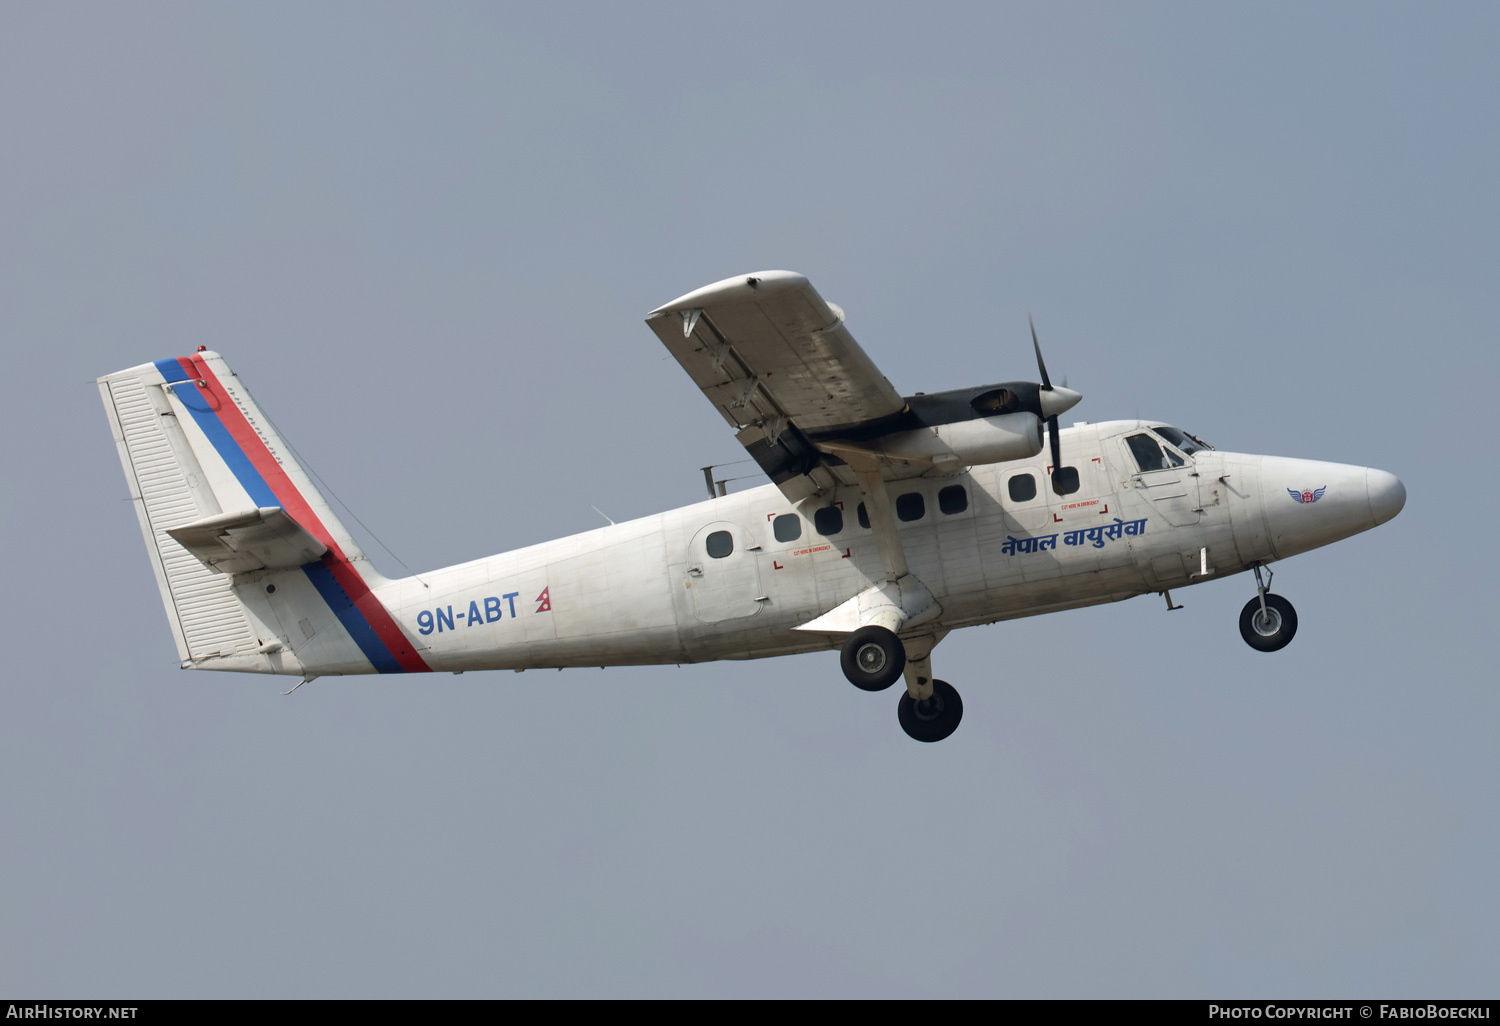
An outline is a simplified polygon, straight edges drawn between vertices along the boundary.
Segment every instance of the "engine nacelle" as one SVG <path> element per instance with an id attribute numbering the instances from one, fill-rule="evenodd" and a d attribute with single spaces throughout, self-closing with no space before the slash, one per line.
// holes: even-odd
<path id="1" fill-rule="evenodd" d="M 941 440 L 967 465 L 989 464 L 1033 457 L 1043 450 L 1042 422 L 1031 412 L 1017 412 L 936 426 L 935 430 Z"/>
<path id="2" fill-rule="evenodd" d="M 954 453 L 964 465 L 980 465 L 1034 457 L 1043 450 L 1041 421 L 1034 413 L 1016 412 L 1001 415 L 964 420 L 914 431 L 893 432 L 865 445 L 895 458 L 933 458 L 940 447 Z M 940 446 L 934 445 L 934 434 Z"/>

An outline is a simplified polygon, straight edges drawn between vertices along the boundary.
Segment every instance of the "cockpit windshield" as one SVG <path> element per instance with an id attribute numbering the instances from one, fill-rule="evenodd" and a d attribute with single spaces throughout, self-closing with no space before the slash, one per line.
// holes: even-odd
<path id="1" fill-rule="evenodd" d="M 1190 434 L 1173 427 L 1159 426 L 1152 429 L 1160 436 L 1186 454 L 1191 456 L 1197 452 L 1205 450 L 1211 450 L 1213 447 Z"/>

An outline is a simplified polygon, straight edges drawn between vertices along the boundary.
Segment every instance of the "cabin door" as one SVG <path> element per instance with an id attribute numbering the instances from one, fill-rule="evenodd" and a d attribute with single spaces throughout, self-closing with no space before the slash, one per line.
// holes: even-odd
<path id="1" fill-rule="evenodd" d="M 735 522 L 719 521 L 705 526 L 693 537 L 688 554 L 685 582 L 697 617 L 702 622 L 713 623 L 755 615 L 763 605 L 757 554 L 749 548 L 755 544 L 745 529 Z"/>

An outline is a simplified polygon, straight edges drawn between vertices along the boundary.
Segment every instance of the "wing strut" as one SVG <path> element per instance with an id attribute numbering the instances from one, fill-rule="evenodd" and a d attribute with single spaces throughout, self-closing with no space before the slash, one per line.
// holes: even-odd
<path id="1" fill-rule="evenodd" d="M 896 525 L 894 513 L 878 461 L 873 457 L 850 454 L 845 459 L 855 472 L 866 502 L 866 511 L 886 577 L 840 605 L 795 629 L 848 635 L 868 626 L 879 626 L 894 634 L 939 619 L 943 608 L 920 579 L 910 572 Z"/>
<path id="2" fill-rule="evenodd" d="M 907 576 L 909 570 L 897 529 L 894 514 L 878 461 L 861 459 L 854 467 L 860 487 L 866 498 L 868 517 L 883 566 L 886 581 L 894 583 Z"/>

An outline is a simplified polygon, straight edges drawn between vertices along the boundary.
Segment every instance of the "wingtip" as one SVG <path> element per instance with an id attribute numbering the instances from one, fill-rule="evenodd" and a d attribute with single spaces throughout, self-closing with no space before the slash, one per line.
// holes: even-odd
<path id="1" fill-rule="evenodd" d="M 751 300 L 763 294 L 810 285 L 807 277 L 799 273 L 785 270 L 766 270 L 733 276 L 701 287 L 653 310 L 647 316 L 647 321 L 666 313 L 730 302 Z"/>

